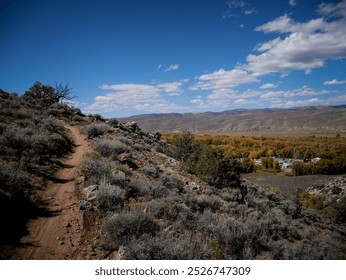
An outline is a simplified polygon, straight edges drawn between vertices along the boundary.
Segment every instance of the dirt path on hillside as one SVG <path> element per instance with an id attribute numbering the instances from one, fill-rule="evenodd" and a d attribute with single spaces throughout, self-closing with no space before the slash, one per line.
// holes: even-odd
<path id="1" fill-rule="evenodd" d="M 83 247 L 81 245 L 86 240 L 82 240 L 85 220 L 84 212 L 80 210 L 80 192 L 83 182 L 79 174 L 84 155 L 91 150 L 90 145 L 84 136 L 80 132 L 78 127 L 66 125 L 76 146 L 73 152 L 62 162 L 70 167 L 58 171 L 54 176 L 59 179 L 63 183 L 49 182 L 46 188 L 41 195 L 42 200 L 46 203 L 47 215 L 29 221 L 27 227 L 29 234 L 21 239 L 21 246 L 14 251 L 13 258 L 20 259 L 78 259 L 83 258 L 81 251 Z"/>

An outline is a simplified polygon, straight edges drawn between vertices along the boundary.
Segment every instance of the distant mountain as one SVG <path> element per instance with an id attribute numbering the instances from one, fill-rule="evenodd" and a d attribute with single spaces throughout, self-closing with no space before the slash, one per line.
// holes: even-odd
<path id="1" fill-rule="evenodd" d="M 147 131 L 174 132 L 190 130 L 196 132 L 219 132 L 243 131 L 245 132 L 258 131 L 337 131 L 346 132 L 346 105 L 340 105 L 338 106 L 314 106 L 284 109 L 273 108 L 261 109 L 238 109 L 219 112 L 191 113 L 180 114 L 176 113 L 139 115 L 120 119 L 122 121 L 136 121 L 140 127 Z"/>

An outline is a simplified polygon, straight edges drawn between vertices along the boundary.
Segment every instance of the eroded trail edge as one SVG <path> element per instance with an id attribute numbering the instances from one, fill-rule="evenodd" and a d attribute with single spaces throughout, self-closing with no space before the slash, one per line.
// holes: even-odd
<path id="1" fill-rule="evenodd" d="M 80 169 L 85 155 L 91 149 L 89 144 L 84 135 L 81 134 L 78 127 L 73 126 L 66 124 L 65 126 L 68 130 L 76 146 L 73 153 L 63 160 L 63 164 L 69 167 L 60 170 L 55 173 L 55 177 L 59 179 L 59 183 L 53 182 L 49 182 L 46 188 L 41 195 L 42 200 L 46 203 L 47 215 L 29 221 L 27 227 L 29 234 L 25 236 L 21 239 L 21 245 L 14 253 L 14 258 L 25 259 L 77 259 L 81 257 L 80 253 L 83 233 L 83 213 L 79 210 L 81 184 L 83 184 L 82 177 L 80 177 Z"/>

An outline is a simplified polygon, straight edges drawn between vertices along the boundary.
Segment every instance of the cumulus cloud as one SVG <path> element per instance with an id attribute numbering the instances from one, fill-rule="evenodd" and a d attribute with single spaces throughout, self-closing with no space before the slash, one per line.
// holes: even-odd
<path id="1" fill-rule="evenodd" d="M 325 16 L 302 23 L 296 22 L 286 14 L 258 27 L 254 30 L 266 33 L 279 33 L 284 35 L 258 45 L 255 50 L 260 54 L 251 54 L 247 56 L 247 63 L 241 68 L 259 76 L 277 72 L 285 73 L 296 70 L 302 70 L 309 74 L 315 68 L 323 67 L 327 59 L 338 59 L 346 57 L 346 20 L 346 0 L 336 4 L 331 3 L 327 4 L 321 4 L 319 8 L 320 14 L 333 16 L 333 19 L 328 21 Z"/>
<path id="2" fill-rule="evenodd" d="M 278 36 L 257 45 L 252 53 L 247 56 L 246 63 L 237 66 L 230 70 L 222 69 L 196 77 L 197 82 L 188 89 L 212 91 L 203 102 L 208 105 L 225 104 L 238 99 L 238 103 L 243 103 L 251 98 L 239 95 L 246 93 L 240 93 L 235 90 L 238 86 L 251 83 L 260 82 L 260 77 L 276 73 L 282 78 L 288 76 L 290 72 L 300 70 L 308 74 L 314 69 L 323 67 L 328 59 L 341 59 L 346 57 L 346 0 L 338 3 L 319 4 L 317 12 L 322 16 L 304 22 L 298 22 L 292 19 L 289 15 L 285 14 L 273 20 L 258 26 L 254 31 L 278 34 Z M 286 91 L 274 91 L 277 85 L 270 83 L 260 86 L 261 92 L 252 92 L 254 98 L 277 104 L 282 104 L 300 96 L 316 96 L 331 93 L 327 91 L 316 91 L 311 88 L 307 87 Z M 235 9 L 250 10 L 244 1 L 228 1 L 229 9 Z M 335 80 L 324 83 L 327 84 L 340 84 Z M 295 5 L 298 1 L 288 1 L 291 6 Z"/>
<path id="3" fill-rule="evenodd" d="M 211 73 L 202 75 L 197 78 L 198 82 L 189 89 L 192 90 L 224 90 L 229 91 L 229 89 L 237 87 L 238 85 L 251 83 L 255 82 L 259 82 L 259 80 L 248 72 L 244 70 L 239 69 L 235 69 L 229 70 L 220 69 Z"/>
<path id="4" fill-rule="evenodd" d="M 168 95 L 173 96 L 179 96 L 182 92 L 181 86 L 183 85 L 184 81 L 180 81 L 178 82 L 169 82 L 160 84 L 156 86 L 157 88 L 158 89 L 162 91 L 167 93 Z"/>
<path id="5" fill-rule="evenodd" d="M 270 83 L 267 83 L 263 85 L 259 88 L 264 89 L 269 89 L 276 88 L 278 85 Z"/>
<path id="6" fill-rule="evenodd" d="M 346 80 L 339 81 L 335 79 L 332 80 L 328 81 L 326 81 L 322 84 L 325 85 L 337 85 L 346 84 Z"/>
<path id="7" fill-rule="evenodd" d="M 130 84 L 100 85 L 100 89 L 109 91 L 108 94 L 96 96 L 92 104 L 84 108 L 85 111 L 92 112 L 113 113 L 122 116 L 147 112 L 147 113 L 160 112 L 171 112 L 183 109 L 182 106 L 167 101 L 164 95 L 178 95 L 182 93 L 181 87 L 185 81 L 180 81 L 176 82 L 172 82 L 148 85 L 149 84 Z"/>
<path id="8" fill-rule="evenodd" d="M 317 12 L 322 15 L 324 16 L 331 17 L 346 17 L 346 1 L 344 0 L 340 2 L 335 4 L 336 3 L 326 3 L 324 2 L 319 5 L 318 8 Z"/>

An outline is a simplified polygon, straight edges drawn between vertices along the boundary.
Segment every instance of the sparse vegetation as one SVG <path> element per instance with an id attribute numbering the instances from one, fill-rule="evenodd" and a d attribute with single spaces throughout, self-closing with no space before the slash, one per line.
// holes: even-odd
<path id="1" fill-rule="evenodd" d="M 111 128 L 108 124 L 102 123 L 92 123 L 84 127 L 83 132 L 87 134 L 88 138 L 94 138 L 103 135 L 108 132 L 111 132 L 112 129 Z"/>
<path id="2" fill-rule="evenodd" d="M 94 140 L 95 145 L 105 139 L 110 146 L 114 142 L 126 140 L 127 151 L 122 153 L 117 157 L 110 157 L 108 153 L 94 154 L 92 161 L 107 162 L 112 166 L 109 171 L 93 173 L 99 168 L 87 169 L 86 177 L 109 181 L 116 180 L 117 189 L 126 193 L 123 206 L 112 211 L 106 212 L 99 208 L 104 217 L 104 229 L 107 234 L 102 244 L 104 250 L 119 251 L 119 257 L 123 259 L 322 259 L 345 258 L 344 249 L 344 238 L 345 228 L 319 215 L 316 211 L 305 208 L 300 199 L 295 202 L 286 197 L 278 191 L 268 191 L 247 181 L 241 180 L 240 173 L 243 166 L 233 157 L 222 150 L 198 141 L 194 135 L 187 134 L 177 138 L 174 145 L 152 140 L 146 142 L 145 134 L 138 132 L 129 133 L 126 126 L 123 130 L 120 126 L 115 130 Z M 173 159 L 158 153 L 149 148 L 155 146 L 160 151 L 167 151 L 180 160 L 180 164 Z M 141 149 L 136 149 L 136 143 L 141 143 Z M 276 168 L 272 164 L 267 168 Z M 114 202 L 114 207 L 120 203 Z M 318 248 L 315 244 L 322 244 Z"/>
<path id="3" fill-rule="evenodd" d="M 73 146 L 64 127 L 64 122 L 78 119 L 83 131 L 93 144 L 94 150 L 85 157 L 82 171 L 85 187 L 91 187 L 93 196 L 89 201 L 81 201 L 87 205 L 84 217 L 86 222 L 90 214 L 101 218 L 102 233 L 92 245 L 93 250 L 101 250 L 104 255 L 128 259 L 346 259 L 345 199 L 326 204 L 328 197 L 323 194 L 314 196 L 306 190 L 298 192 L 295 200 L 276 189 L 268 190 L 241 178 L 241 172 L 250 172 L 257 168 L 253 160 L 262 157 L 262 169 L 275 171 L 278 167 L 272 160 L 273 155 L 303 155 L 306 161 L 318 155 L 323 158 L 310 168 L 328 169 L 330 161 L 342 173 L 345 140 L 341 137 L 331 138 L 331 143 L 323 139 L 314 138 L 319 145 L 306 144 L 305 140 L 283 139 L 229 138 L 188 135 L 172 136 L 170 143 L 160 140 L 160 136 L 144 132 L 134 123 L 123 124 L 115 120 L 109 121 L 98 115 L 82 116 L 80 112 L 59 103 L 47 104 L 31 103 L 30 98 L 38 98 L 32 93 L 23 98 L 16 95 L 0 92 L 0 201 L 0 215 L 6 230 L 0 234 L 2 244 L 20 237 L 14 234 L 20 228 L 24 231 L 26 219 L 35 215 L 42 205 L 38 193 L 46 185 L 48 180 L 54 180 L 54 171 L 61 167 L 60 159 L 73 150 Z M 332 190 L 336 196 L 342 191 L 336 186 Z M 303 175 L 307 163 L 301 161 Z"/>
<path id="4" fill-rule="evenodd" d="M 0 214 L 3 225 L 3 229 L 0 234 L 0 245 L 16 243 L 26 230 L 25 226 L 27 219 L 36 216 L 44 205 L 38 194 L 39 190 L 43 188 L 48 180 L 55 180 L 53 173 L 61 167 L 60 158 L 73 151 L 73 144 L 69 137 L 62 120 L 67 120 L 76 113 L 80 111 L 59 103 L 60 110 L 51 115 L 53 108 L 58 108 L 55 104 L 65 99 L 73 98 L 69 87 L 59 85 L 55 88 L 37 83 L 21 97 L 16 94 L 10 94 L 0 90 L 0 209 Z"/>

